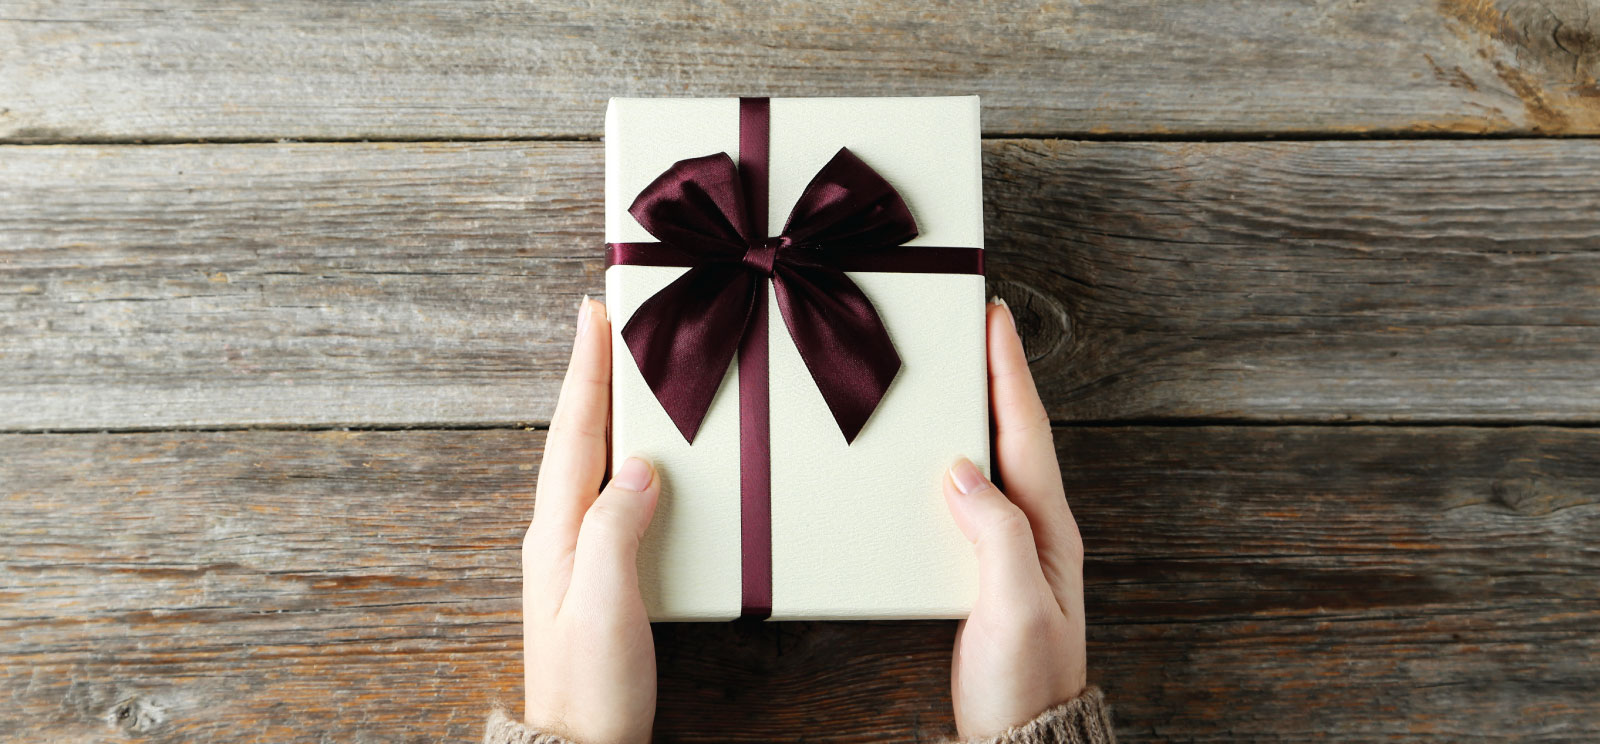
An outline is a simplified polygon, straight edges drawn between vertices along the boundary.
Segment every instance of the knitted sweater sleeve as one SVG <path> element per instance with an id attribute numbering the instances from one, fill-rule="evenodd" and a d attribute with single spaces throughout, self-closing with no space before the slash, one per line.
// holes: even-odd
<path id="1" fill-rule="evenodd" d="M 1091 686 L 1078 697 L 1048 709 L 1032 720 L 991 737 L 965 740 L 962 744 L 1116 744 L 1110 720 L 1109 709 L 1099 688 Z"/>
<path id="2" fill-rule="evenodd" d="M 963 744 L 1116 744 L 1109 718 L 1109 710 L 1099 689 L 1091 686 L 1080 696 L 1043 712 L 1033 720 L 989 738 L 968 740 Z M 504 710 L 496 709 L 491 713 L 482 744 L 575 744 L 557 735 L 536 731 L 511 718 Z"/>
<path id="3" fill-rule="evenodd" d="M 496 707 L 492 712 L 487 723 L 482 744 L 574 744 L 567 739 L 554 734 L 537 731 L 511 718 L 503 708 Z"/>

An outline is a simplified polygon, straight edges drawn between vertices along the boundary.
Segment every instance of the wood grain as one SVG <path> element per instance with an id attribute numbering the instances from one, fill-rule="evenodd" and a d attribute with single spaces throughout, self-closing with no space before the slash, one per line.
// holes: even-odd
<path id="1" fill-rule="evenodd" d="M 1140 419 L 1593 421 L 1600 410 L 1600 379 L 1594 373 L 1600 326 L 1600 143 L 1521 141 L 1486 143 L 1119 144 L 1021 141 L 997 143 L 987 160 L 986 196 L 991 284 L 1022 314 L 1034 372 L 1054 417 L 1078 422 Z"/>
<path id="2" fill-rule="evenodd" d="M 1591 539 L 1600 522 L 1600 432 L 1588 428 L 1349 427 L 1123 427 L 1057 429 L 1068 492 L 1088 545 L 1091 677 L 1110 691 L 1123 741 L 1584 740 L 1600 727 L 1600 556 Z M 520 680 L 517 552 L 544 435 L 536 430 L 353 432 L 274 431 L 0 436 L 0 698 L 9 701 L 0 739 L 58 741 L 243 742 L 471 740 L 492 699 L 517 704 Z M 948 732 L 949 623 L 660 625 L 656 633 L 662 672 L 659 741 L 793 741 L 928 740 Z"/>
<path id="3" fill-rule="evenodd" d="M 1004 140 L 984 144 L 990 285 L 1016 309 L 1050 413 L 1057 421 L 1600 421 L 1600 383 L 1592 364 L 1600 327 L 1600 143 L 1582 140 L 1229 143 L 1134 143 Z M 581 293 L 602 294 L 600 149 L 596 144 L 537 142 L 16 147 L 0 151 L 0 428 L 12 430 L 256 426 L 501 426 L 546 422 L 568 352 L 571 317 Z"/>
<path id="4" fill-rule="evenodd" d="M 256 425 L 346 422 L 380 425 L 546 422 L 564 368 L 579 297 L 603 290 L 600 152 L 594 145 L 286 145 L 70 148 L 12 148 L 0 160 L 0 230 L 10 236 L 0 251 L 0 420 L 16 428 L 205 426 L 234 422 Z"/>
<path id="5" fill-rule="evenodd" d="M 0 142 L 334 139 L 570 138 L 599 136 L 608 96 L 847 95 L 983 94 L 986 132 L 995 135 L 1257 136 L 1267 134 L 1595 133 L 1600 130 L 1600 30 L 1595 0 L 1482 0 L 1114 2 L 859 3 L 794 1 L 529 3 L 446 0 L 358 3 L 169 0 L 87 5 L 56 0 L 5 0 L 0 15 Z"/>

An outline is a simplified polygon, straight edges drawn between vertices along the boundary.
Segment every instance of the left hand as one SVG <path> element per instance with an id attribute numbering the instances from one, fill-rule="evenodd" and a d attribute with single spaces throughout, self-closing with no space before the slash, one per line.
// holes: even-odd
<path id="1" fill-rule="evenodd" d="M 642 744 L 650 739 L 656 700 L 656 671 L 651 630 L 638 586 L 636 560 L 639 541 L 651 519 L 660 492 L 660 478 L 648 462 L 630 457 L 601 491 L 607 464 L 607 424 L 610 395 L 610 328 L 604 304 L 585 298 L 580 308 L 576 340 L 548 436 L 537 484 L 534 516 L 523 544 L 523 595 L 526 723 L 535 729 L 586 744 Z"/>

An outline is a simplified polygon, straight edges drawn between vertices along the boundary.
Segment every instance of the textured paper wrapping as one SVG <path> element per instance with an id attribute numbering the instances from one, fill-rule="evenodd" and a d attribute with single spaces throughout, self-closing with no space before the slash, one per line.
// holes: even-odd
<path id="1" fill-rule="evenodd" d="M 857 440 L 847 445 L 792 342 L 768 284 L 772 467 L 772 620 L 964 618 L 976 594 L 977 578 L 972 548 L 953 523 L 942 495 L 942 474 L 959 455 L 989 470 L 984 277 L 975 275 L 848 272 L 876 307 L 904 364 Z M 606 291 L 613 332 L 613 467 L 634 454 L 654 461 L 665 488 L 638 558 L 641 588 L 651 620 L 728 620 L 740 615 L 741 552 L 737 359 L 730 366 L 692 446 L 686 442 L 648 388 L 619 333 L 636 306 L 688 269 L 678 267 L 612 266 L 606 272 Z M 770 110 L 770 232 L 776 236 L 805 185 L 841 146 L 849 148 L 896 187 L 918 223 L 920 235 L 907 246 L 983 247 L 978 98 L 938 98 L 773 98 Z M 648 242 L 654 239 L 626 211 L 637 193 L 676 161 L 722 151 L 738 159 L 739 100 L 729 99 L 611 99 L 606 122 L 606 242 Z"/>

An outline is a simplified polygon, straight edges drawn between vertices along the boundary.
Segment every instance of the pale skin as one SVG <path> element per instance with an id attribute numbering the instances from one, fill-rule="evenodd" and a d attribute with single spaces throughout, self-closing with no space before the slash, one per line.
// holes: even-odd
<path id="1" fill-rule="evenodd" d="M 604 304 L 587 298 L 580 308 L 574 348 L 553 419 L 537 484 L 535 513 L 523 544 L 526 723 L 582 744 L 631 744 L 649 742 L 656 704 L 656 672 L 652 638 L 636 575 L 637 550 L 659 499 L 660 479 L 648 461 L 630 457 L 605 484 L 610 374 L 610 327 Z M 1004 494 L 965 459 L 953 463 L 943 479 L 944 496 L 956 525 L 972 544 L 979 564 L 978 596 L 973 611 L 959 626 L 951 673 L 954 713 L 961 737 L 990 736 L 1031 720 L 1049 707 L 1079 696 L 1086 684 L 1081 538 L 1065 497 L 1048 417 L 1036 391 L 1009 309 L 991 303 L 987 318 L 988 365 L 997 470 L 1006 488 Z"/>

